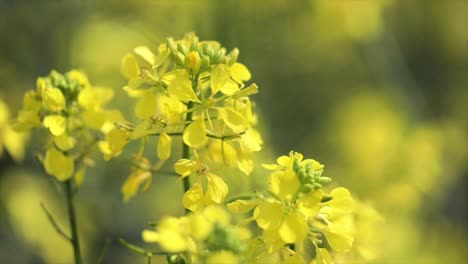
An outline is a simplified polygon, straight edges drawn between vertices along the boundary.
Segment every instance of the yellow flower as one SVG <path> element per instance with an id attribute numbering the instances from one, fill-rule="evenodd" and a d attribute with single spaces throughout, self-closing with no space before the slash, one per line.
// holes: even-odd
<path id="1" fill-rule="evenodd" d="M 126 179 L 121 189 L 121 191 L 124 196 L 124 201 L 128 201 L 131 198 L 135 196 L 138 192 L 142 185 L 142 191 L 146 191 L 150 188 L 152 181 L 151 163 L 145 158 L 141 157 L 135 157 L 133 161 L 134 163 L 132 167 L 132 172 L 130 176 Z"/>
<path id="2" fill-rule="evenodd" d="M 27 135 L 23 133 L 16 132 L 9 124 L 10 113 L 8 107 L 4 101 L 0 99 L 0 156 L 2 156 L 3 149 L 4 147 L 14 160 L 19 160 L 23 159 L 24 155 L 24 146 L 27 139 Z"/>
<path id="3" fill-rule="evenodd" d="M 202 163 L 186 159 L 181 159 L 174 165 L 175 171 L 182 177 L 180 178 L 186 177 L 192 174 L 196 174 L 197 178 L 196 181 L 188 191 L 184 194 L 183 199 L 184 207 L 192 211 L 197 211 L 209 205 L 221 204 L 227 195 L 228 191 L 228 187 L 224 181 L 218 176 L 209 172 L 207 167 Z M 207 189 L 205 193 L 203 190 L 202 179 L 206 179 L 206 183 Z"/>
<path id="4" fill-rule="evenodd" d="M 183 218 L 168 217 L 160 221 L 156 231 L 144 230 L 142 234 L 144 242 L 157 242 L 161 247 L 165 251 L 173 253 L 186 251 L 192 246 L 193 242 L 187 234 L 187 218 L 183 217 Z"/>

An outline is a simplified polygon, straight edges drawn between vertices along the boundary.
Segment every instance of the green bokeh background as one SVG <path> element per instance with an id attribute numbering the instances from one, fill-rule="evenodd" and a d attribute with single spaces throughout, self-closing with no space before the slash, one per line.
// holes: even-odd
<path id="1" fill-rule="evenodd" d="M 180 38 L 187 32 L 195 31 L 202 40 L 219 40 L 227 49 L 240 48 L 239 60 L 249 67 L 261 92 L 255 96 L 260 127 L 265 143 L 263 151 L 255 158 L 260 162 L 271 163 L 276 157 L 295 149 L 326 164 L 325 174 L 352 191 L 354 197 L 375 207 L 385 220 L 375 233 L 382 241 L 376 245 L 382 255 L 371 263 L 463 263 L 468 256 L 468 66 L 468 2 L 460 0 L 402 0 L 228 1 L 207 0 L 153 1 L 78 1 L 24 1 L 0 0 L 0 98 L 6 101 L 14 114 L 20 107 L 24 91 L 34 88 L 36 77 L 48 74 L 52 68 L 64 72 L 75 67 L 86 71 L 92 83 L 114 88 L 116 95 L 113 105 L 131 117 L 133 103 L 121 89 L 126 82 L 119 72 L 120 58 L 137 45 L 155 47 L 169 36 Z M 87 175 L 84 186 L 77 196 L 79 220 L 87 263 L 95 263 L 107 243 L 104 263 L 145 263 L 144 259 L 123 248 L 115 239 L 121 236 L 134 243 L 143 245 L 140 235 L 147 222 L 167 214 L 181 214 L 180 196 L 182 191 L 173 178 L 156 178 L 151 190 L 124 204 L 120 192 L 120 186 L 129 173 L 129 166 L 123 158 L 104 163 L 97 154 L 98 166 Z M 0 159 L 0 263 L 71 263 L 72 248 L 55 233 L 39 206 L 41 201 L 55 214 L 64 227 L 67 222 L 60 189 L 43 171 L 33 154 L 41 148 L 40 136 L 34 135 L 23 162 L 17 164 L 5 153 Z M 236 189 L 261 188 L 267 172 L 257 167 L 252 179 L 228 180 L 238 185 Z"/>

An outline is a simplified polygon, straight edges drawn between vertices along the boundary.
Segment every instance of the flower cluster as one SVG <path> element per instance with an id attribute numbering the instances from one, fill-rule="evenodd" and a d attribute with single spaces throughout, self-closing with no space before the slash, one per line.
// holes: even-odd
<path id="1" fill-rule="evenodd" d="M 200 160 L 213 160 L 239 169 L 246 174 L 250 174 L 254 168 L 250 153 L 261 150 L 262 139 L 254 126 L 257 121 L 249 95 L 257 93 L 258 87 L 254 84 L 246 86 L 244 82 L 251 78 L 251 74 L 244 64 L 237 62 L 239 52 L 237 48 L 228 53 L 217 41 L 201 41 L 192 32 L 179 41 L 168 37 L 167 42 L 156 47 L 155 52 L 149 47 L 141 46 L 136 48 L 122 59 L 121 72 L 129 80 L 124 89 L 129 96 L 137 99 L 134 111 L 138 121 L 133 122 L 127 121 L 118 123 L 116 127 L 107 134 L 103 148 L 108 157 L 118 156 L 129 141 L 140 140 L 144 144 L 149 136 L 157 136 L 157 159 L 145 169 L 137 169 L 139 174 L 132 173 L 122 188 L 126 201 L 137 193 L 141 185 L 150 181 L 152 177 L 146 177 L 159 169 L 165 161 L 172 157 L 173 137 L 181 137 L 184 145 L 183 159 L 190 159 L 192 151 L 188 149 L 196 150 Z M 227 194 L 227 187 L 221 178 L 206 174 L 208 181 L 215 181 L 224 186 Z M 187 196 L 192 195 L 202 187 L 199 178 Z M 143 149 L 134 155 L 137 160 L 142 159 Z M 223 200 L 215 199 L 219 203 Z"/>
<path id="2" fill-rule="evenodd" d="M 72 243 L 76 263 L 81 263 L 80 247 L 72 198 L 71 180 L 74 175 L 75 185 L 80 185 L 83 179 L 85 168 L 95 164 L 87 155 L 96 144 L 107 160 L 122 154 L 129 143 L 139 140 L 141 148 L 135 153 L 131 153 L 131 173 L 121 188 L 125 201 L 151 186 L 153 175 L 157 175 L 168 160 L 174 159 L 171 174 L 179 175 L 184 187 L 182 203 L 186 211 L 183 217 L 167 217 L 157 222 L 155 230 L 143 230 L 143 241 L 158 244 L 169 263 L 305 263 L 330 264 L 342 257 L 339 252 L 347 252 L 354 248 L 353 259 L 371 259 L 375 257 L 371 236 L 381 219 L 376 211 L 354 199 L 346 188 L 338 187 L 328 192 L 325 188 L 333 179 L 322 175 L 325 166 L 312 159 L 305 159 L 301 153 L 292 152 L 277 159 L 277 164 L 263 164 L 264 169 L 270 170 L 267 190 L 238 196 L 234 195 L 226 202 L 229 190 L 221 172 L 210 169 L 211 164 L 233 167 L 249 176 L 254 168 L 252 154 L 260 150 L 263 142 L 256 128 L 257 118 L 253 111 L 254 105 L 249 96 L 259 92 L 256 84 L 246 84 L 252 77 L 247 67 L 238 61 L 239 51 L 234 49 L 228 53 L 217 41 L 200 41 L 195 34 L 189 33 L 182 40 L 167 39 L 166 43 L 153 47 L 139 46 L 123 57 L 120 70 L 128 81 L 123 91 L 137 100 L 134 109 L 135 118 L 131 121 L 124 118 L 119 111 L 109 110 L 104 107 L 113 97 L 113 90 L 91 85 L 84 73 L 74 70 L 64 74 L 53 71 L 47 76 L 37 79 L 37 89 L 29 91 L 24 95 L 24 105 L 14 126 L 18 130 L 29 130 L 36 127 L 46 128 L 49 138 L 44 156 L 39 156 L 47 173 L 64 182 L 72 234 L 70 238 L 52 222 L 59 233 Z M 156 138 L 157 148 L 152 157 L 148 157 L 144 149 L 151 138 Z M 151 259 L 153 253 L 121 240 L 130 249 Z M 3 123 L 8 117 L 0 114 L 0 137 L 3 141 Z M 182 148 L 181 156 L 174 154 L 173 147 L 179 141 Z M 10 152 L 15 149 L 5 145 Z"/>
<path id="3" fill-rule="evenodd" d="M 161 220 L 157 226 L 156 231 L 148 230 L 143 230 L 143 240 L 150 243 L 155 242 L 159 244 L 161 249 L 170 254 L 169 259 L 176 259 L 180 262 L 173 263 L 207 263 L 240 263 L 245 261 L 243 254 L 247 249 L 246 242 L 251 235 L 248 229 L 231 224 L 231 217 L 229 213 L 221 207 L 215 206 L 209 206 L 196 212 L 179 218 L 173 217 L 168 217 Z"/>
<path id="4" fill-rule="evenodd" d="M 63 74 L 53 71 L 46 77 L 37 78 L 37 88 L 24 93 L 23 108 L 19 113 L 18 117 L 13 126 L 18 131 L 28 131 L 39 126 L 47 129 L 49 137 L 44 157 L 40 157 L 47 173 L 55 177 L 60 181 L 69 180 L 74 174 L 76 183 L 80 185 L 84 176 L 85 168 L 93 164 L 91 160 L 85 159 L 90 149 L 98 139 L 112 127 L 114 122 L 122 120 L 120 112 L 115 110 L 105 110 L 104 105 L 113 98 L 113 90 L 108 88 L 91 86 L 85 74 L 81 71 L 73 70 Z M 77 161 L 85 161 L 78 164 L 79 168 L 75 168 Z"/>
<path id="5" fill-rule="evenodd" d="M 269 187 L 267 195 L 259 195 L 258 199 L 248 200 L 237 200 L 227 205 L 234 212 L 243 213 L 254 209 L 252 218 L 263 231 L 259 239 L 262 243 L 258 246 L 266 248 L 270 255 L 278 254 L 286 247 L 291 248 L 291 244 L 296 250 L 295 254 L 305 255 L 305 242 L 310 241 L 314 246 L 318 263 L 328 263 L 324 259 L 329 258 L 328 250 L 321 246 L 323 241 L 321 235 L 324 235 L 331 248 L 338 251 L 348 251 L 353 243 L 355 231 L 353 221 L 353 201 L 348 190 L 341 187 L 337 188 L 326 194 L 322 191 L 322 186 L 330 182 L 330 178 L 321 176 L 324 166 L 315 160 L 309 159 L 303 160 L 303 154 L 292 152 L 287 156 L 281 156 L 277 161 L 278 165 L 264 165 L 264 167 L 274 171 L 269 177 Z"/>

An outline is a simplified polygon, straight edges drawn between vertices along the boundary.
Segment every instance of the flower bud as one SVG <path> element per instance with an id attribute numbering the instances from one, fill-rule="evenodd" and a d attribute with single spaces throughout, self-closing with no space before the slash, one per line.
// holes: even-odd
<path id="1" fill-rule="evenodd" d="M 177 52 L 176 57 L 175 55 L 175 60 L 177 65 L 182 66 L 184 65 L 185 57 L 181 52 Z"/>
<path id="2" fill-rule="evenodd" d="M 306 194 L 313 190 L 314 189 L 314 185 L 312 184 L 308 184 L 310 183 L 306 184 L 305 184 L 300 187 L 300 192 L 304 194 Z"/>
<path id="3" fill-rule="evenodd" d="M 297 174 L 301 168 L 300 160 L 296 158 L 295 160 L 294 158 L 293 165 L 293 169 Z"/>
<path id="4" fill-rule="evenodd" d="M 324 185 L 329 183 L 333 180 L 331 178 L 327 177 L 319 177 L 316 181 L 321 184 Z"/>
<path id="5" fill-rule="evenodd" d="M 179 42 L 177 46 L 177 50 L 182 53 L 182 54 L 187 55 L 187 54 L 189 51 L 188 49 L 183 43 Z"/>
<path id="6" fill-rule="evenodd" d="M 166 259 L 169 264 L 184 264 L 188 263 L 188 262 L 186 258 L 183 254 L 174 254 L 172 255 L 167 255 Z"/>
<path id="7" fill-rule="evenodd" d="M 201 64 L 201 59 L 199 53 L 195 51 L 190 51 L 185 58 L 185 64 L 187 68 L 191 70 L 192 74 L 195 74 L 199 72 Z"/>
<path id="8" fill-rule="evenodd" d="M 201 61 L 201 69 L 208 69 L 210 65 L 210 58 L 207 56 L 203 56 L 202 60 Z"/>
<path id="9" fill-rule="evenodd" d="M 234 48 L 233 50 L 229 52 L 227 56 L 231 57 L 229 62 L 231 65 L 236 62 L 237 62 L 237 61 L 239 54 L 239 50 L 238 48 Z"/>
<path id="10" fill-rule="evenodd" d="M 234 99 L 236 99 L 249 96 L 254 94 L 258 93 L 258 86 L 254 83 L 249 86 L 235 93 L 232 97 Z M 297 174 L 297 171 L 296 172 Z"/>
<path id="11" fill-rule="evenodd" d="M 177 54 L 177 46 L 173 38 L 171 37 L 170 36 L 167 40 L 167 46 L 171 51 L 173 55 Z"/>

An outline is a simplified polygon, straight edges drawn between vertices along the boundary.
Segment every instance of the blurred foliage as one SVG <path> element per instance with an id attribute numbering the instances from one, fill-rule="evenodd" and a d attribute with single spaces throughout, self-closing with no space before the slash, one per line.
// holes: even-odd
<path id="1" fill-rule="evenodd" d="M 73 68 L 80 68 L 88 72 L 91 82 L 115 88 L 116 94 L 114 105 L 130 116 L 132 109 L 125 103 L 124 80 L 119 73 L 120 60 L 127 50 L 139 45 L 154 45 L 167 36 L 181 37 L 184 32 L 195 31 L 203 39 L 217 39 L 229 49 L 237 47 L 242 51 L 240 58 L 251 70 L 260 88 L 260 94 L 254 97 L 261 114 L 259 119 L 267 148 L 258 159 L 265 160 L 293 149 L 326 163 L 328 173 L 355 192 L 354 196 L 371 204 L 380 211 L 384 219 L 379 228 L 381 256 L 373 263 L 463 263 L 467 256 L 468 182 L 468 113 L 466 105 L 468 101 L 468 30 L 468 2 L 456 0 L 437 1 L 433 0 L 322 0 L 296 1 L 276 0 L 265 3 L 258 1 L 166 1 L 88 1 L 22 1 L 0 0 L 0 96 L 14 114 L 19 109 L 23 92 L 34 87 L 36 76 L 47 75 L 52 68 L 63 72 Z M 183 193 L 171 180 L 162 176 L 154 180 L 152 189 L 128 203 L 123 203 L 119 191 L 121 184 L 131 171 L 123 158 L 98 166 L 91 172 L 77 197 L 81 231 L 86 238 L 85 255 L 88 262 L 95 262 L 107 241 L 111 241 L 104 257 L 104 263 L 138 263 L 145 261 L 120 246 L 114 237 L 124 237 L 135 243 L 141 243 L 139 232 L 148 220 L 164 215 L 183 213 L 177 198 Z M 66 263 L 72 252 L 50 226 L 40 208 L 41 201 L 61 219 L 65 209 L 55 202 L 60 194 L 44 175 L 33 154 L 42 145 L 34 139 L 22 164 L 16 164 L 6 151 L 0 159 L 0 263 Z M 238 184 L 240 190 L 258 182 L 258 177 L 266 173 L 257 167 L 253 176 Z"/>

